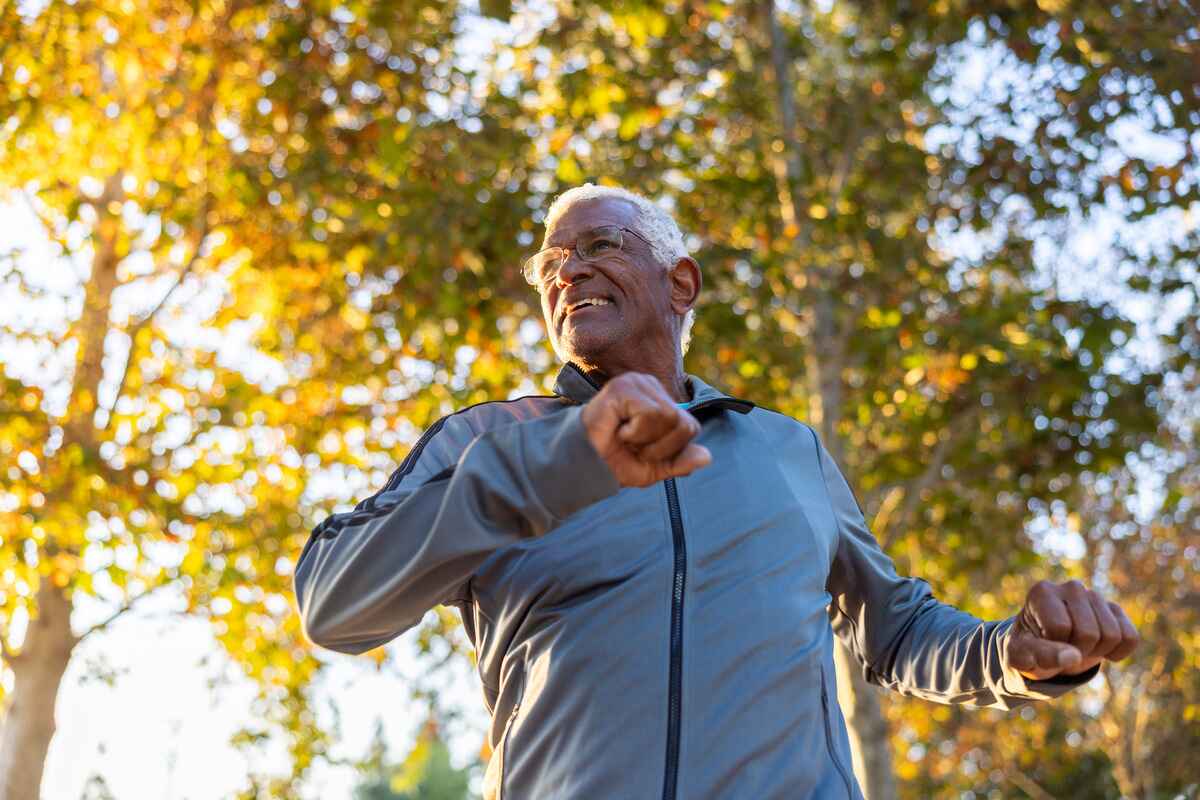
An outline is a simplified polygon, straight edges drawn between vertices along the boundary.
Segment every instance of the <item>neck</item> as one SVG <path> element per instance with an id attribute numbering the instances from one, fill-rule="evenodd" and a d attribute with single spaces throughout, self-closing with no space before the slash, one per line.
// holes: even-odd
<path id="1" fill-rule="evenodd" d="M 577 361 L 576 364 L 595 385 L 602 386 L 610 379 L 626 372 L 638 372 L 656 377 L 675 402 L 686 402 L 692 399 L 686 376 L 682 368 L 681 359 L 676 359 L 674 364 L 665 368 L 656 368 L 649 365 L 639 365 L 635 367 L 627 367 L 620 365 L 603 366 Z"/>

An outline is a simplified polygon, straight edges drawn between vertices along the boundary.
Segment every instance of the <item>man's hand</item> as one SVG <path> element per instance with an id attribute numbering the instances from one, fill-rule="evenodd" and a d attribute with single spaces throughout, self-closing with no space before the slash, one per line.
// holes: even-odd
<path id="1" fill-rule="evenodd" d="M 581 417 L 591 443 L 610 468 L 622 486 L 645 486 L 667 478 L 686 475 L 712 462 L 708 449 L 690 441 L 700 432 L 700 425 L 691 414 L 677 406 L 660 382 L 651 375 L 630 372 L 611 378 L 584 408 Z"/>
<path id="2" fill-rule="evenodd" d="M 1115 661 L 1123 659 L 1132 653 L 1140 641 L 1139 634 L 1120 606 L 1107 600 L 1073 580 L 1062 584 L 1041 581 L 1033 586 L 1010 632 L 1007 643 L 1007 662 L 1027 678 L 1037 680 L 1083 673 L 1105 659 Z"/>

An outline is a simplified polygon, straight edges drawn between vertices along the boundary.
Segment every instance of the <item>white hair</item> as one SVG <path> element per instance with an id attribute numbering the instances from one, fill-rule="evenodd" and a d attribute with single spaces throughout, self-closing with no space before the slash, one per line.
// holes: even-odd
<path id="1" fill-rule="evenodd" d="M 589 200 L 611 198 L 622 200 L 635 206 L 637 232 L 645 237 L 656 260 L 666 269 L 671 268 L 678 260 L 689 256 L 681 230 L 671 215 L 646 197 L 623 188 L 586 183 L 561 194 L 553 201 L 546 214 L 545 225 L 547 230 L 574 203 Z M 686 354 L 689 344 L 696 311 L 693 307 L 685 315 L 681 324 L 681 351 Z"/>

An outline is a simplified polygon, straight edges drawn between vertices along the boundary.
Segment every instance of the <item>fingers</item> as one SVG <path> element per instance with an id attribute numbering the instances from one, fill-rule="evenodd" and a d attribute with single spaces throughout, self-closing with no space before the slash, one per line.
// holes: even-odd
<path id="1" fill-rule="evenodd" d="M 1117 604 L 1105 601 L 1101 595 L 1088 589 L 1078 581 L 1071 581 L 1058 585 L 1045 581 L 1041 581 L 1030 590 L 1026 603 L 1019 616 L 1010 643 L 1009 654 L 1012 665 L 1039 678 L 1046 677 L 1063 672 L 1074 675 L 1104 659 L 1119 660 L 1131 654 L 1140 642 L 1140 637 L 1125 613 Z"/>
<path id="2" fill-rule="evenodd" d="M 712 456 L 708 450 L 692 441 L 701 431 L 700 423 L 689 413 L 679 408 L 658 379 L 645 374 L 626 373 L 610 380 L 584 409 L 583 421 L 593 446 L 607 462 L 623 485 L 642 486 L 667 478 L 687 475 L 711 462 Z"/>
<path id="3" fill-rule="evenodd" d="M 687 440 L 699 430 L 698 425 L 693 426 L 691 416 L 674 406 L 667 408 L 648 404 L 635 411 L 629 419 L 621 425 L 617 432 L 618 437 L 622 442 L 639 451 L 651 445 L 656 444 L 665 437 L 672 435 L 686 436 L 676 449 L 676 453 Z"/>
<path id="4" fill-rule="evenodd" d="M 1087 596 L 1098 624 L 1099 637 L 1090 654 L 1096 656 L 1109 657 L 1116 647 L 1122 643 L 1123 637 L 1122 629 L 1120 624 L 1107 603 L 1095 592 L 1088 592 Z"/>
<path id="5" fill-rule="evenodd" d="M 677 410 L 656 380 L 647 376 L 628 373 L 612 379 L 591 402 L 586 405 L 583 412 L 583 422 L 598 451 L 607 454 L 628 444 L 636 446 L 651 439 L 647 439 L 661 423 L 656 417 L 662 417 L 668 410 Z"/>
<path id="6" fill-rule="evenodd" d="M 1131 655 L 1140 642 L 1140 635 L 1121 607 L 1115 603 L 1109 601 L 1107 605 L 1115 617 L 1122 632 L 1121 642 L 1106 656 L 1111 660 L 1121 660 Z"/>
<path id="7" fill-rule="evenodd" d="M 673 459 L 667 463 L 667 477 L 681 477 L 709 464 L 712 459 L 710 451 L 704 446 L 696 444 L 689 444 Z"/>
<path id="8" fill-rule="evenodd" d="M 634 451 L 639 460 L 647 462 L 669 462 L 681 455 L 689 443 L 700 431 L 700 425 L 693 416 L 678 407 L 657 379 L 643 375 L 630 376 L 628 391 L 624 405 L 626 420 L 617 430 L 617 437 Z M 682 463 L 691 463 L 700 457 L 694 453 Z"/>
<path id="9" fill-rule="evenodd" d="M 1094 655 L 1101 636 L 1099 623 L 1089 597 L 1089 591 L 1078 580 L 1071 580 L 1062 587 L 1065 603 L 1071 620 L 1071 633 L 1068 641 L 1075 646 L 1086 656 Z"/>
<path id="10" fill-rule="evenodd" d="M 631 376 L 628 380 L 628 385 L 622 395 L 621 415 L 625 421 L 618 431 L 619 438 L 630 445 L 639 448 L 657 441 L 690 417 L 677 407 L 656 379 L 645 376 Z"/>
<path id="11" fill-rule="evenodd" d="M 1047 640 L 1025 631 L 1019 631 L 1014 636 L 1010 644 L 1008 653 L 1010 665 L 1023 672 L 1031 674 L 1036 680 L 1053 676 L 1065 669 L 1070 669 L 1081 662 L 1083 656 L 1076 647 L 1067 643 Z"/>
<path id="12" fill-rule="evenodd" d="M 668 461 L 680 454 L 688 444 L 700 432 L 700 424 L 690 415 L 675 407 L 672 417 L 665 421 L 665 428 L 656 439 L 642 446 L 637 455 L 644 461 Z"/>
<path id="13" fill-rule="evenodd" d="M 1040 638 L 1053 641 L 1066 642 L 1070 641 L 1073 629 L 1070 612 L 1060 593 L 1059 587 L 1047 581 L 1039 581 L 1030 591 L 1023 611 L 1033 630 Z"/>

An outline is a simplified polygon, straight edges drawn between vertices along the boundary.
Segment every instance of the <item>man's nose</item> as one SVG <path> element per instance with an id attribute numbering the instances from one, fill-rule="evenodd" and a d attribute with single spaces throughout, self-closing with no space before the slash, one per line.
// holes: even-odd
<path id="1" fill-rule="evenodd" d="M 559 269 L 555 280 L 564 284 L 572 284 L 591 277 L 594 273 L 593 265 L 579 257 L 575 249 L 570 247 L 567 251 L 567 256 Z"/>

